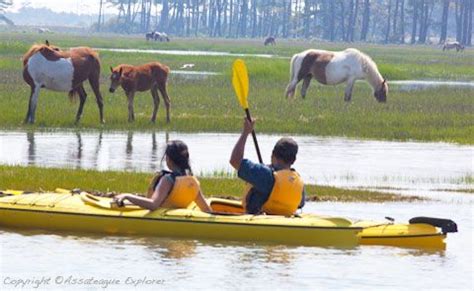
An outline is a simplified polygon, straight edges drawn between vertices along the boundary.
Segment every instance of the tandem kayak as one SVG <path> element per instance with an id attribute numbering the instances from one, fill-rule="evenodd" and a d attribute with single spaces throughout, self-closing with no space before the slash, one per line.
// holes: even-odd
<path id="1" fill-rule="evenodd" d="M 335 217 L 296 216 L 290 217 L 267 215 L 231 214 L 218 212 L 211 214 L 205 213 L 192 206 L 186 209 L 158 209 L 154 211 L 145 210 L 135 206 L 117 207 L 110 198 L 99 197 L 83 192 L 78 194 L 54 193 L 35 193 L 25 194 L 15 193 L 0 198 L 0 226 L 15 228 L 40 229 L 58 231 L 72 231 L 96 233 L 101 233 L 111 235 L 146 235 L 185 238 L 276 243 L 280 244 L 313 246 L 354 247 L 359 244 L 359 234 L 364 227 L 354 225 L 349 219 Z"/>
<path id="2" fill-rule="evenodd" d="M 444 249 L 447 233 L 457 231 L 457 225 L 451 220 L 421 217 L 411 219 L 409 223 L 394 223 L 390 221 L 352 221 L 345 218 L 324 216 L 312 214 L 302 214 L 290 217 L 271 215 L 245 215 L 240 201 L 217 198 L 207 199 L 214 213 L 210 214 L 200 211 L 195 204 L 186 209 L 160 209 L 153 211 L 145 210 L 135 206 L 118 207 L 108 198 L 94 196 L 88 193 L 72 194 L 68 191 L 45 193 L 36 193 L 22 194 L 22 191 L 4 191 L 7 196 L 0 198 L 0 226 L 35 229 L 89 232 L 117 235 L 148 235 L 172 237 L 237 241 L 268 242 L 292 245 L 348 247 L 354 247 L 358 245 L 380 245 L 417 248 Z"/>

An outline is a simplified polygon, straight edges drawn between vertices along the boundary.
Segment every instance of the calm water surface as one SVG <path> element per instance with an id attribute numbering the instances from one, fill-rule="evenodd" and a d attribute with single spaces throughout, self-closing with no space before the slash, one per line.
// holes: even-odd
<path id="1" fill-rule="evenodd" d="M 0 229 L 0 290 L 12 289 L 5 279 L 51 279 L 51 284 L 45 287 L 61 290 L 68 288 L 102 290 L 103 284 L 85 285 L 58 284 L 71 276 L 75 279 L 117 280 L 121 282 L 110 286 L 119 289 L 133 289 L 133 283 L 138 284 L 135 290 L 164 288 L 191 289 L 306 289 L 350 288 L 363 289 L 371 288 L 410 289 L 450 288 L 472 290 L 473 280 L 474 195 L 449 192 L 445 189 L 472 189 L 473 147 L 444 143 L 393 142 L 296 136 L 300 151 L 295 167 L 303 174 L 305 180 L 321 184 L 351 187 L 398 187 L 398 192 L 444 198 L 442 202 L 392 203 L 379 204 L 357 203 L 308 203 L 305 212 L 342 216 L 358 219 L 383 220 L 387 215 L 402 223 L 415 216 L 430 216 L 450 218 L 458 223 L 459 233 L 449 235 L 446 251 L 434 251 L 374 246 L 363 246 L 352 249 L 341 249 L 248 244 L 217 241 L 177 240 L 170 238 L 96 236 L 74 233 L 67 234 Z M 88 169 L 153 171 L 159 169 L 166 140 L 181 139 L 189 144 L 195 173 L 231 172 L 227 162 L 237 135 L 208 133 L 194 134 L 157 132 L 153 133 L 40 132 L 2 131 L 0 135 L 0 164 L 14 164 Z M 279 136 L 258 135 L 264 158 L 267 162 L 272 148 Z M 149 280 L 164 280 L 161 285 L 139 283 L 145 277 Z M 250 143 L 247 151 L 249 158 L 256 159 L 253 148 Z"/>
<path id="2" fill-rule="evenodd" d="M 473 189 L 472 178 L 474 155 L 474 147 L 447 143 L 398 142 L 349 139 L 345 138 L 300 136 L 293 136 L 300 146 L 295 168 L 301 173 L 306 181 L 317 184 L 347 187 L 392 188 L 405 194 L 423 194 L 446 197 L 444 189 Z M 166 142 L 173 139 L 180 139 L 186 142 L 190 148 L 193 170 L 199 174 L 209 175 L 217 172 L 234 173 L 228 162 L 233 145 L 238 138 L 238 134 L 156 132 L 152 133 L 48 132 L 0 131 L 0 164 L 12 164 L 104 170 L 129 170 L 150 172 L 160 169 L 162 165 L 161 160 Z M 273 145 L 281 136 L 259 134 L 258 138 L 264 160 L 268 163 Z M 250 158 L 256 160 L 253 144 L 249 141 L 245 154 Z"/>
<path id="3" fill-rule="evenodd" d="M 131 289 L 131 285 L 126 285 L 123 281 L 130 276 L 136 280 L 144 277 L 164 280 L 163 285 L 139 285 L 139 289 L 176 288 L 185 290 L 194 289 L 256 289 L 260 290 L 277 289 L 309 290 L 335 288 L 354 288 L 358 289 L 377 288 L 444 289 L 448 288 L 473 290 L 473 205 L 461 203 L 452 204 L 431 202 L 414 204 L 400 203 L 376 204 L 354 203 L 309 203 L 304 211 L 324 214 L 348 216 L 356 218 L 381 219 L 387 215 L 404 222 L 412 216 L 423 215 L 449 217 L 458 223 L 460 232 L 448 237 L 446 251 L 432 251 L 391 247 L 363 246 L 347 250 L 311 247 L 291 247 L 276 245 L 241 244 L 215 241 L 177 240 L 168 238 L 124 237 L 108 237 L 73 234 L 45 233 L 37 231 L 17 231 L 0 229 L 0 258 L 1 288 L 5 290 L 4 278 L 32 278 L 51 277 L 53 281 L 59 276 L 80 278 L 112 279 L 123 280 L 114 288 Z M 64 290 L 66 285 L 53 285 L 48 286 Z M 92 290 L 102 288 L 96 284 L 87 289 Z"/>

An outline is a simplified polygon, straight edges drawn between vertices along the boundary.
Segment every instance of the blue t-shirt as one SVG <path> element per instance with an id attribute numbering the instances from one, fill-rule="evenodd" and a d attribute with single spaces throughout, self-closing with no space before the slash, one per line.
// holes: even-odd
<path id="1" fill-rule="evenodd" d="M 247 195 L 246 208 L 247 213 L 254 214 L 260 213 L 262 207 L 269 197 L 272 191 L 275 181 L 272 168 L 269 166 L 263 164 L 255 163 L 247 159 L 243 159 L 238 170 L 238 177 L 252 185 L 249 195 Z M 305 191 L 303 188 L 302 199 L 298 208 L 303 208 L 305 201 Z"/>

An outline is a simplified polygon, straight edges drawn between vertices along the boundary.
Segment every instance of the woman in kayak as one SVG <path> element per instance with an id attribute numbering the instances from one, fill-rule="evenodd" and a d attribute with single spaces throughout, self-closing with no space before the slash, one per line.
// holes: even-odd
<path id="1" fill-rule="evenodd" d="M 166 164 L 171 171 L 162 171 L 153 179 L 148 193 L 148 197 L 144 197 L 131 194 L 124 194 L 118 195 L 114 198 L 118 205 L 123 205 L 124 201 L 126 200 L 145 209 L 154 210 L 161 207 L 166 208 L 186 208 L 194 201 L 202 211 L 209 212 L 213 211 L 206 201 L 201 191 L 199 181 L 193 176 L 189 162 L 189 154 L 187 145 L 183 141 L 175 140 L 167 143 L 165 152 Z"/>
<path id="2" fill-rule="evenodd" d="M 302 208 L 304 205 L 305 194 L 304 189 L 304 184 L 300 176 L 291 166 L 295 162 L 298 149 L 297 143 L 292 138 L 282 138 L 275 144 L 271 158 L 271 165 L 258 164 L 243 158 L 247 137 L 253 131 L 255 120 L 250 121 L 245 117 L 243 130 L 239 139 L 235 145 L 230 159 L 230 163 L 238 172 L 238 177 L 250 184 L 251 186 L 243 200 L 243 205 L 246 213 L 254 214 L 267 213 L 265 214 L 292 216 L 298 208 Z"/>

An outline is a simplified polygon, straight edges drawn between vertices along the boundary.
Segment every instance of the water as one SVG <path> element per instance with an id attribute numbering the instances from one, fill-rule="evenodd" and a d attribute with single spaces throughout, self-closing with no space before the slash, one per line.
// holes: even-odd
<path id="1" fill-rule="evenodd" d="M 138 289 L 177 288 L 184 290 L 205 289 L 250 289 L 262 290 L 275 289 L 312 290 L 342 288 L 361 289 L 373 288 L 408 289 L 454 289 L 473 290 L 473 205 L 460 203 L 456 204 L 432 203 L 389 203 L 385 204 L 359 203 L 307 203 L 306 212 L 366 218 L 381 219 L 387 215 L 394 217 L 399 221 L 405 221 L 413 216 L 420 215 L 450 217 L 458 223 L 459 233 L 449 234 L 446 251 L 433 251 L 376 246 L 363 246 L 348 250 L 312 247 L 291 247 L 280 245 L 263 245 L 215 241 L 175 240 L 170 238 L 94 236 L 74 233 L 64 234 L 35 231 L 19 231 L 0 229 L 0 289 L 14 289 L 5 283 L 5 278 L 15 279 L 50 278 L 51 284 L 41 286 L 63 290 L 68 288 L 95 290 L 103 289 L 100 284 L 76 285 L 63 283 L 70 275 L 77 279 L 115 280 L 121 282 L 106 288 L 133 289 L 131 283 L 143 278 L 163 280 L 162 284 L 138 284 Z M 34 285 L 27 285 L 31 290 Z"/>
<path id="2" fill-rule="evenodd" d="M 133 49 L 111 48 L 96 48 L 96 50 L 103 51 L 121 52 L 128 53 L 147 53 L 152 54 L 173 55 L 196 56 L 214 56 L 237 57 L 249 57 L 268 58 L 272 58 L 276 56 L 269 54 L 252 54 L 234 53 L 214 51 L 209 51 L 187 50 L 166 50 L 144 49 Z"/>
<path id="3" fill-rule="evenodd" d="M 410 91 L 417 90 L 430 89 L 438 87 L 449 87 L 474 89 L 474 82 L 452 81 L 418 80 L 396 80 L 392 81 L 388 81 L 390 85 L 399 85 L 399 90 L 404 91 Z"/>
<path id="4" fill-rule="evenodd" d="M 206 76 L 211 76 L 220 75 L 222 74 L 217 72 L 199 71 L 195 71 L 177 70 L 172 70 L 173 74 L 185 75 L 189 75 Z"/>
<path id="5" fill-rule="evenodd" d="M 293 136 L 300 147 L 295 167 L 307 182 L 342 187 L 364 187 L 402 191 L 406 194 L 412 194 L 455 198 L 452 192 L 446 195 L 445 190 L 456 190 L 473 189 L 472 179 L 474 147 L 447 143 L 402 142 L 362 140 L 333 137 Z M 238 137 L 238 134 L 155 132 L 146 133 L 82 132 L 42 132 L 0 131 L 0 164 L 7 164 L 104 170 L 127 170 L 151 172 L 160 169 L 165 145 L 168 140 L 180 139 L 186 142 L 189 146 L 194 172 L 201 175 L 211 175 L 215 173 L 234 173 L 228 162 L 232 148 Z M 280 136 L 259 134 L 258 138 L 264 161 L 268 164 L 273 146 Z M 254 148 L 250 140 L 245 153 L 250 159 L 257 160 Z"/>
<path id="6" fill-rule="evenodd" d="M 172 70 L 172 75 L 176 75 L 183 79 L 192 80 L 203 80 L 207 79 L 212 76 L 215 76 L 222 75 L 222 73 L 206 71 L 198 71 L 178 70 Z"/>

